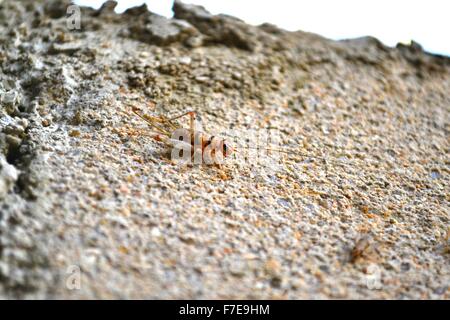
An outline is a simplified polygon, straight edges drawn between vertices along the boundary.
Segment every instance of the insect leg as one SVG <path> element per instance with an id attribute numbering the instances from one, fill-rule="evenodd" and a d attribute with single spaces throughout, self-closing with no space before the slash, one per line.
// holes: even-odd
<path id="1" fill-rule="evenodd" d="M 136 115 L 143 120 L 151 127 L 152 127 L 157 131 L 167 136 L 170 136 L 170 133 L 157 125 L 153 122 L 156 122 L 154 117 L 150 118 L 151 117 L 146 117 L 142 115 L 138 112 L 136 110 L 132 110 L 135 115 Z"/>
<path id="2" fill-rule="evenodd" d="M 195 135 L 195 126 L 196 112 L 194 111 L 189 111 L 182 114 L 166 120 L 167 122 L 171 122 L 172 121 L 188 115 L 189 115 L 190 119 L 190 131 L 191 137 L 194 137 Z"/>
<path id="3" fill-rule="evenodd" d="M 167 121 L 169 122 L 180 118 L 189 115 L 190 117 L 190 125 L 191 133 L 193 133 L 194 129 L 194 123 L 196 116 L 196 112 L 194 111 L 189 111 L 187 112 L 182 114 L 166 120 Z"/>

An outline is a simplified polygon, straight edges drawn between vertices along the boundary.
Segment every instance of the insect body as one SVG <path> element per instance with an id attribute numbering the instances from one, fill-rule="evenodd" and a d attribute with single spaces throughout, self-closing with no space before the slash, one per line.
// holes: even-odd
<path id="1" fill-rule="evenodd" d="M 152 116 L 142 113 L 138 107 L 128 104 L 132 109 L 132 113 L 136 115 L 146 122 L 157 133 L 152 137 L 157 141 L 172 147 L 171 159 L 177 161 L 181 159 L 183 163 L 206 164 L 214 164 L 220 166 L 224 159 L 233 154 L 235 150 L 228 141 L 223 138 L 208 135 L 195 129 L 196 111 L 190 111 L 172 118 L 167 118 L 164 116 Z M 270 148 L 266 146 L 240 146 L 240 148 L 245 149 L 267 150 L 275 153 L 317 159 L 327 163 L 342 166 L 352 166 L 352 164 L 336 160 L 331 160 L 325 157 L 302 153 L 297 150 L 288 149 Z M 189 128 L 183 128 L 174 121 L 185 116 L 189 116 L 190 124 Z M 362 178 L 358 176 L 357 179 L 364 182 Z M 125 112 L 129 115 L 131 113 Z"/>
<path id="2" fill-rule="evenodd" d="M 372 254 L 376 252 L 376 245 L 375 240 L 372 235 L 365 234 L 358 239 L 350 252 L 350 263 L 354 263 L 361 258 L 368 257 Z"/>
<path id="3" fill-rule="evenodd" d="M 141 114 L 136 107 L 131 110 L 157 132 L 154 139 L 173 147 L 172 152 L 172 160 L 183 160 L 183 162 L 192 162 L 193 159 L 195 164 L 203 163 L 220 165 L 223 159 L 229 156 L 234 152 L 234 148 L 225 139 L 208 135 L 195 129 L 195 124 L 196 114 L 193 110 L 172 118 L 156 117 Z M 181 127 L 175 124 L 174 120 L 178 119 L 185 116 L 189 116 L 190 121 L 190 125 L 189 129 Z"/>
<path id="4" fill-rule="evenodd" d="M 183 160 L 184 163 L 205 164 L 215 164 L 220 166 L 224 159 L 236 152 L 229 142 L 223 138 L 208 135 L 200 131 L 197 131 L 195 127 L 196 113 L 195 111 L 186 112 L 178 116 L 171 118 L 167 118 L 163 116 L 151 116 L 141 113 L 140 109 L 134 106 L 128 105 L 132 108 L 132 112 L 146 122 L 157 133 L 152 137 L 156 140 L 172 147 L 172 160 Z M 257 147 L 251 146 L 240 146 L 240 148 L 247 149 L 265 150 L 277 153 L 281 153 L 289 155 L 298 155 L 318 159 L 329 162 L 334 162 L 322 157 L 303 154 L 295 150 L 269 148 L 265 146 Z M 189 116 L 190 124 L 189 128 L 184 128 L 176 124 L 174 121 L 185 116 Z"/>

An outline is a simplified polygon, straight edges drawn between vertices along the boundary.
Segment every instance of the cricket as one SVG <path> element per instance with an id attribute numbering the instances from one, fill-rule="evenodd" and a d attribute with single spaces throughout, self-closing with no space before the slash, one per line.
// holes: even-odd
<path id="1" fill-rule="evenodd" d="M 252 144 L 246 145 L 242 143 L 238 146 L 231 143 L 229 139 L 208 134 L 197 129 L 196 121 L 198 113 L 193 110 L 187 111 L 173 117 L 167 117 L 163 115 L 158 115 L 154 116 L 144 112 L 140 107 L 125 102 L 128 109 L 125 113 L 128 115 L 138 117 L 152 129 L 153 133 L 145 133 L 142 135 L 149 135 L 156 141 L 162 143 L 169 148 L 172 148 L 171 157 L 172 160 L 180 160 L 184 163 L 211 165 L 221 168 L 225 160 L 231 156 L 237 153 L 239 149 L 251 149 L 259 151 L 263 150 L 273 154 L 282 154 L 295 159 L 299 156 L 305 158 L 310 158 L 319 160 L 325 163 L 332 163 L 336 165 L 346 165 L 346 163 L 328 158 L 303 153 L 293 149 L 283 148 L 276 148 L 266 145 L 261 146 Z M 176 121 L 188 117 L 189 121 L 189 127 L 185 128 Z M 246 138 L 238 137 L 227 135 L 237 141 L 244 141 L 248 143 L 253 142 Z"/>
<path id="2" fill-rule="evenodd" d="M 174 117 L 168 118 L 162 115 L 156 116 L 151 116 L 144 113 L 135 106 L 129 105 L 133 114 L 141 119 L 146 123 L 154 130 L 153 139 L 164 144 L 172 149 L 172 159 L 181 159 L 185 162 L 191 161 L 195 164 L 207 164 L 214 165 L 220 168 L 223 160 L 233 154 L 235 151 L 234 147 L 224 138 L 209 135 L 197 130 L 195 124 L 197 115 L 196 111 L 188 111 Z M 178 125 L 175 120 L 189 116 L 189 128 L 185 128 Z"/>

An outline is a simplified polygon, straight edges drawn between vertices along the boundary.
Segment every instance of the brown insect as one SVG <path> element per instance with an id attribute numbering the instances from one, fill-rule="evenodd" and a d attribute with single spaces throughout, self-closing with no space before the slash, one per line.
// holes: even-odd
<path id="1" fill-rule="evenodd" d="M 191 159 L 199 156 L 201 163 L 214 164 L 220 166 L 221 160 L 229 156 L 235 151 L 231 144 L 223 138 L 208 135 L 195 129 L 196 111 L 189 111 L 177 116 L 171 118 L 167 118 L 163 116 L 156 117 L 141 113 L 138 108 L 132 106 L 132 112 L 144 121 L 157 132 L 153 137 L 156 141 L 161 142 L 169 146 L 177 148 L 181 150 L 190 152 Z M 189 128 L 184 128 L 173 122 L 176 120 L 189 115 Z"/>
<path id="2" fill-rule="evenodd" d="M 168 118 L 162 115 L 152 116 L 142 113 L 139 108 L 130 104 L 126 103 L 131 109 L 133 114 L 145 121 L 156 133 L 152 136 L 155 140 L 173 148 L 172 151 L 184 150 L 184 154 L 190 154 L 189 159 L 194 159 L 194 164 L 213 164 L 220 168 L 223 160 L 236 152 L 236 149 L 224 138 L 209 135 L 195 129 L 195 124 L 197 113 L 194 111 L 188 111 L 172 118 Z M 283 149 L 270 148 L 265 146 L 239 146 L 239 148 L 248 149 L 264 150 L 286 154 L 289 156 L 299 156 L 309 158 L 317 159 L 324 162 L 324 165 L 328 163 L 341 166 L 354 166 L 350 163 L 340 161 L 314 155 L 302 153 L 296 150 L 283 148 Z M 189 115 L 189 128 L 184 128 L 174 121 L 176 120 Z M 238 141 L 243 140 L 239 137 L 233 137 Z M 364 181 L 361 177 L 357 176 L 358 180 Z M 356 259 L 358 255 L 355 250 L 355 254 Z M 378 172 L 376 169 L 371 171 Z M 124 113 L 130 114 L 128 111 Z"/>
<path id="3" fill-rule="evenodd" d="M 190 153 L 190 158 L 198 161 L 193 162 L 197 164 L 203 163 L 210 164 L 214 164 L 221 168 L 221 161 L 233 154 L 237 150 L 224 138 L 209 135 L 195 129 L 195 124 L 197 113 L 194 111 L 189 111 L 177 116 L 170 118 L 160 115 L 156 116 L 152 116 L 142 113 L 138 107 L 128 104 L 131 109 L 132 113 L 146 122 L 156 133 L 152 136 L 155 140 L 173 148 L 176 147 Z M 318 159 L 322 161 L 339 165 L 347 165 L 339 161 L 334 161 L 323 157 L 304 154 L 295 150 L 271 148 L 264 146 L 240 146 L 240 148 L 249 149 L 264 150 L 286 154 Z M 184 128 L 175 122 L 176 120 L 189 115 L 189 128 Z M 243 139 L 237 138 L 236 141 Z M 130 114 L 128 111 L 124 113 Z"/>
<path id="4" fill-rule="evenodd" d="M 353 263 L 362 258 L 370 256 L 370 255 L 376 251 L 375 241 L 373 237 L 374 236 L 368 235 L 370 234 L 365 234 L 358 239 L 350 252 L 350 262 Z"/>

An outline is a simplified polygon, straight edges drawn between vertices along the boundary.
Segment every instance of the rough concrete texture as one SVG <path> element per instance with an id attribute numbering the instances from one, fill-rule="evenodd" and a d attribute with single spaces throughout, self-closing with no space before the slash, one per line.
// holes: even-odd
<path id="1" fill-rule="evenodd" d="M 81 30 L 69 31 L 66 16 L 67 1 L 6 1 L 0 2 L 0 298 L 282 298 L 406 298 L 449 299 L 449 152 L 450 58 L 425 53 L 417 43 L 389 48 L 371 37 L 336 42 L 305 32 L 288 32 L 271 25 L 250 26 L 233 17 L 212 15 L 202 8 L 175 2 L 173 20 L 150 13 L 144 5 L 116 15 L 111 0 L 99 10 L 81 7 Z M 281 133 L 281 148 L 288 150 L 277 168 L 244 160 L 240 149 L 222 168 L 204 165 L 178 166 L 167 157 L 167 148 L 152 137 L 152 130 L 139 118 L 129 113 L 131 103 L 147 114 L 172 116 L 193 108 L 200 114 L 205 131 L 218 136 L 233 133 L 238 142 L 249 138 L 247 131 L 271 128 Z"/>

